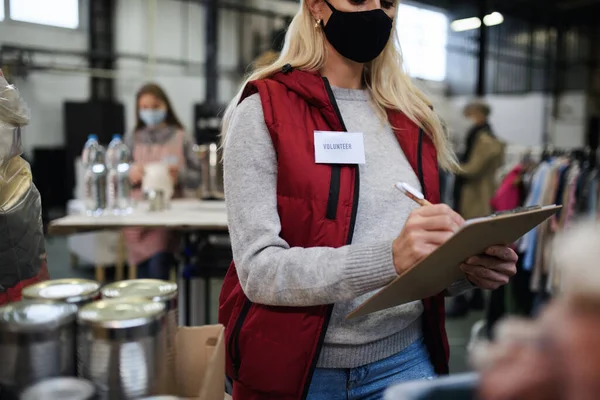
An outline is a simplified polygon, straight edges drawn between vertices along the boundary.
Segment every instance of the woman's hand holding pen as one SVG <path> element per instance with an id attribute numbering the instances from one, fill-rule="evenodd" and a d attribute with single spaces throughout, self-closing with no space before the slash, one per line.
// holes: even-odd
<path id="1" fill-rule="evenodd" d="M 465 222 L 463 218 L 448 206 L 444 204 L 430 205 L 416 209 L 410 214 L 402 231 L 393 244 L 393 257 L 395 269 L 399 275 L 404 273 L 425 258 L 456 233 Z"/>
<path id="2" fill-rule="evenodd" d="M 401 182 L 394 186 L 411 199 L 422 206 L 411 213 L 401 233 L 393 244 L 393 258 L 396 271 L 400 275 L 415 265 L 452 237 L 462 226 L 465 222 L 463 218 L 448 206 L 443 204 L 433 205 L 426 200 L 422 193 L 405 183 Z M 508 246 L 491 246 L 483 254 L 471 257 L 462 264 L 461 268 L 470 282 L 482 289 L 494 290 L 508 283 L 511 277 L 516 274 L 516 264 L 519 256 Z"/>

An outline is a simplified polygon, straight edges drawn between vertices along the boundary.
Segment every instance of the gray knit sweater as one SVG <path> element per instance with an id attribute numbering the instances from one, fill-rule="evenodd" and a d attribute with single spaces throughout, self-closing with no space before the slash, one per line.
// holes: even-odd
<path id="1" fill-rule="evenodd" d="M 364 132 L 366 164 L 360 166 L 361 188 L 354 237 L 351 245 L 340 248 L 291 248 L 279 235 L 281 227 L 277 211 L 276 189 L 277 181 L 277 159 L 264 119 L 259 94 L 249 97 L 238 106 L 227 134 L 224 163 L 225 191 L 233 253 L 240 281 L 246 295 L 255 303 L 278 306 L 303 306 L 336 304 L 317 366 L 324 368 L 353 368 L 380 360 L 396 354 L 421 336 L 422 302 L 414 302 L 350 321 L 345 319 L 346 315 L 397 276 L 392 259 L 392 242 L 398 235 L 415 204 L 394 189 L 393 184 L 401 180 L 419 188 L 420 184 L 399 145 L 389 125 L 378 118 L 367 91 L 333 88 L 334 94 L 349 132 Z M 466 280 L 453 285 L 449 290 L 455 294 L 470 287 Z"/>

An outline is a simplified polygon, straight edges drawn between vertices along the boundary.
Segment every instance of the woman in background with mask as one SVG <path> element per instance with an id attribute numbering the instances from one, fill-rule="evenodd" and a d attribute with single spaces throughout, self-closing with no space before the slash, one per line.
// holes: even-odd
<path id="1" fill-rule="evenodd" d="M 169 162 L 170 173 L 174 183 L 176 196 L 182 194 L 184 189 L 196 189 L 201 179 L 199 163 L 193 149 L 194 141 L 190 135 L 185 132 L 183 126 L 176 115 L 165 92 L 157 84 L 147 84 L 138 91 L 136 98 L 136 125 L 134 131 L 126 137 L 126 142 L 132 151 L 133 161 L 130 171 L 130 179 L 134 188 L 134 196 L 141 197 L 140 191 L 145 164 L 155 162 Z M 173 252 L 177 247 L 177 237 L 171 232 L 165 229 L 136 229 L 123 230 L 129 255 L 129 262 L 137 266 L 139 278 L 169 279 L 169 268 L 174 264 Z"/>
<path id="2" fill-rule="evenodd" d="M 226 326 L 227 374 L 234 380 L 233 399 L 378 399 L 389 385 L 405 380 L 424 379 L 448 372 L 448 344 L 444 326 L 444 296 L 475 286 L 494 288 L 504 285 L 515 272 L 516 254 L 507 247 L 494 247 L 464 263 L 465 277 L 439 295 L 348 321 L 347 314 L 448 240 L 465 221 L 445 204 L 420 207 L 393 188 L 401 180 L 422 191 L 433 204 L 439 202 L 438 162 L 447 169 L 456 166 L 441 125 L 429 102 L 403 71 L 393 27 L 398 1 L 382 0 L 303 0 L 288 30 L 285 43 L 277 62 L 255 69 L 225 113 L 223 130 L 225 190 L 234 263 L 227 274 L 220 297 L 219 321 Z"/>

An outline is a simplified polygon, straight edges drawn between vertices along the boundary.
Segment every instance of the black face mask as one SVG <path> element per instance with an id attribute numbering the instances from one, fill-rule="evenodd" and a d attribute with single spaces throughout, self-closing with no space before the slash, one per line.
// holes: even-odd
<path id="1" fill-rule="evenodd" d="M 336 9 L 326 0 L 325 1 L 333 13 L 326 25 L 321 21 L 321 25 L 327 39 L 332 46 L 344 57 L 359 63 L 366 63 L 375 59 L 382 53 L 390 38 L 393 26 L 393 20 L 381 9 L 358 12 L 343 12 Z"/>

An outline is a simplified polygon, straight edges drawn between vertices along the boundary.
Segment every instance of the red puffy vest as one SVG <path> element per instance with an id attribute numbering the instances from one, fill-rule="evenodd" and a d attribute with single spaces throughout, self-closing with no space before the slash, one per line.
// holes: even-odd
<path id="1" fill-rule="evenodd" d="M 316 73 L 284 68 L 285 72 L 279 73 L 271 78 L 249 83 L 243 92 L 242 100 L 255 93 L 260 94 L 266 124 L 269 130 L 278 159 L 277 203 L 281 226 L 281 236 L 291 247 L 340 247 L 351 243 L 358 204 L 359 184 L 359 168 L 353 165 L 343 166 L 315 164 L 313 131 L 345 131 L 345 127 L 327 80 Z M 234 379 L 234 399 L 253 399 L 276 398 L 293 400 L 306 398 L 311 379 L 326 332 L 333 305 L 310 307 L 276 307 L 250 303 L 240 285 L 235 265 L 232 263 L 224 282 L 220 297 L 219 320 L 226 328 L 226 355 L 227 375 Z M 436 152 L 433 141 L 401 112 L 389 111 L 388 117 L 406 157 L 419 177 L 427 198 L 434 203 L 439 202 L 439 179 Z M 448 345 L 445 327 L 444 296 L 424 300 L 423 332 L 433 365 L 439 374 L 448 374 Z"/>

